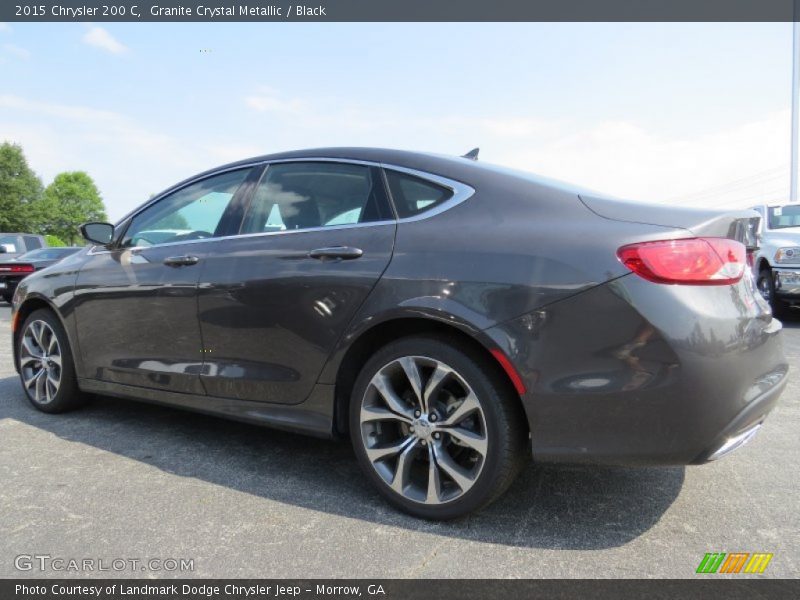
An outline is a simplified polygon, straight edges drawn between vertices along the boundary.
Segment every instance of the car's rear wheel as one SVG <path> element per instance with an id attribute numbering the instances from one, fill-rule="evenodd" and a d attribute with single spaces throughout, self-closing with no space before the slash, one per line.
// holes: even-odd
<path id="1" fill-rule="evenodd" d="M 430 337 L 408 337 L 389 344 L 376 353 L 364 366 L 355 384 L 350 405 L 350 427 L 353 444 L 361 467 L 385 497 L 396 506 L 416 516 L 432 519 L 456 518 L 484 507 L 501 495 L 512 482 L 527 457 L 527 429 L 520 403 L 513 390 L 479 354 L 457 349 L 445 339 Z"/>
<path id="2" fill-rule="evenodd" d="M 20 378 L 25 392 L 32 405 L 39 410 L 50 413 L 57 413 L 72 409 L 83 403 L 83 397 L 78 387 L 71 350 L 66 333 L 57 316 L 51 310 L 41 309 L 30 314 L 24 322 L 17 343 Z"/>

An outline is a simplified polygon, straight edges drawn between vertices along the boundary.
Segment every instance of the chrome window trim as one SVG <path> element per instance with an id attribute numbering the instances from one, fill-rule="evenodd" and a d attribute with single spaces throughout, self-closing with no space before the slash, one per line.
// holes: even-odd
<path id="1" fill-rule="evenodd" d="M 121 247 L 111 250 L 107 249 L 97 250 L 98 246 L 93 246 L 88 254 L 94 255 L 108 253 L 115 251 L 140 251 L 151 248 L 157 248 L 202 243 L 216 242 L 225 240 L 291 234 L 299 234 L 310 232 L 330 231 L 344 229 L 350 229 L 364 227 L 392 225 L 396 225 L 397 221 L 393 219 L 364 223 L 358 223 L 316 227 L 303 229 L 268 232 L 261 232 L 242 234 L 238 234 L 208 238 L 161 243 L 150 246 L 143 246 Z"/>
<path id="2" fill-rule="evenodd" d="M 429 210 L 413 216 L 365 223 L 357 223 L 270 232 L 261 232 L 231 235 L 193 240 L 160 243 L 147 246 L 120 247 L 111 250 L 94 246 L 89 250 L 89 255 L 105 254 L 114 251 L 138 251 L 156 247 L 166 247 L 199 243 L 215 242 L 233 239 L 327 231 L 407 223 L 419 221 L 438 215 L 464 202 L 475 193 L 474 188 L 461 182 L 423 171 L 386 163 L 353 159 L 324 157 L 301 157 L 259 161 L 219 170 L 188 180 L 179 188 L 170 188 L 138 209 L 130 213 L 118 221 L 118 225 L 129 219 L 133 219 L 146 209 L 165 197 L 199 181 L 230 171 L 261 166 L 267 167 L 262 176 L 266 173 L 270 165 L 299 162 L 325 162 L 371 166 L 408 174 L 448 189 L 454 194 L 448 200 Z M 390 197 L 392 210 L 396 213 L 393 202 Z"/>

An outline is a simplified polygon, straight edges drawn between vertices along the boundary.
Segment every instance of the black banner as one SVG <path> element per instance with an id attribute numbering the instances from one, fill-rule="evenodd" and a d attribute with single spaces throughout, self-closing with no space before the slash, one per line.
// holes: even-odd
<path id="1" fill-rule="evenodd" d="M 89 580 L 85 579 L 61 580 L 0 580 L 0 598 L 19 600 L 25 598 L 33 600 L 229 600 L 236 599 L 259 600 L 292 600 L 373 598 L 377 600 L 446 600 L 450 599 L 471 600 L 522 598 L 529 600 L 574 599 L 578 600 L 597 599 L 622 600 L 630 599 L 731 600 L 751 600 L 755 598 L 768 598 L 772 600 L 794 600 L 800 596 L 800 580 L 768 580 L 755 578 L 717 579 L 681 580 L 351 580 L 151 580 Z"/>
<path id="2" fill-rule="evenodd" d="M 114 21 L 237 22 L 277 21 L 384 22 L 450 22 L 569 21 L 791 21 L 796 20 L 798 0 L 297 0 L 290 1 L 276 0 L 233 1 L 227 0 L 78 0 L 21 2 L 4 0 L 0 5 L 0 21 L 77 21 L 110 22 Z"/>

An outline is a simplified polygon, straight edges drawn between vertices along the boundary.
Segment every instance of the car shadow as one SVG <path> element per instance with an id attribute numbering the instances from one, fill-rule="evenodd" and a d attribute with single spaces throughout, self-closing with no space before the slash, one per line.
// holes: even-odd
<path id="1" fill-rule="evenodd" d="M 643 534 L 655 524 L 678 496 L 684 481 L 683 467 L 659 468 L 558 467 L 530 465 L 501 499 L 477 514 L 449 523 L 426 522 L 397 512 L 380 497 L 361 474 L 349 443 L 317 439 L 159 406 L 108 398 L 97 398 L 81 410 L 60 415 L 48 415 L 31 408 L 14 376 L 0 380 L 0 419 L 11 418 L 68 440 L 88 445 L 157 467 L 165 472 L 204 481 L 271 500 L 314 510 L 438 535 L 506 545 L 555 549 L 594 549 L 620 546 Z"/>
<path id="2" fill-rule="evenodd" d="M 781 315 L 781 322 L 785 328 L 795 329 L 800 328 L 800 307 L 792 307 L 785 312 L 785 314 Z"/>

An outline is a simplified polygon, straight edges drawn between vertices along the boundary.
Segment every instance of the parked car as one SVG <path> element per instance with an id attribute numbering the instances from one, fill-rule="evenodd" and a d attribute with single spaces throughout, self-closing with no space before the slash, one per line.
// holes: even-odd
<path id="1" fill-rule="evenodd" d="M 754 265 L 759 290 L 770 303 L 775 314 L 779 316 L 785 315 L 791 306 L 800 305 L 800 204 L 762 205 L 753 208 L 762 216 L 759 232 L 759 248 Z"/>
<path id="2" fill-rule="evenodd" d="M 501 495 L 532 454 L 538 461 L 651 465 L 697 464 L 720 458 L 753 437 L 786 384 L 787 362 L 782 351 L 780 329 L 747 270 L 744 236 L 754 211 L 703 211 L 620 202 L 530 175 L 460 158 L 390 150 L 346 148 L 298 151 L 253 158 L 207 171 L 167 189 L 116 224 L 88 223 L 81 230 L 94 246 L 20 282 L 12 319 L 15 363 L 26 395 L 37 410 L 57 413 L 80 405 L 84 392 L 135 398 L 326 437 L 350 437 L 364 474 L 391 503 L 421 518 L 448 519 L 479 509 Z M 137 245 L 141 232 L 176 228 L 181 232 L 151 244 Z"/>
<path id="3" fill-rule="evenodd" d="M 10 303 L 18 283 L 25 277 L 36 271 L 43 269 L 56 263 L 66 257 L 79 251 L 82 247 L 49 247 L 27 252 L 11 260 L 4 260 L 6 255 L 0 255 L 0 297 L 6 302 Z"/>
<path id="4" fill-rule="evenodd" d="M 44 237 L 38 235 L 22 233 L 0 233 L 0 260 L 6 260 L 15 258 L 20 255 L 32 250 L 47 247 L 47 243 Z"/>

